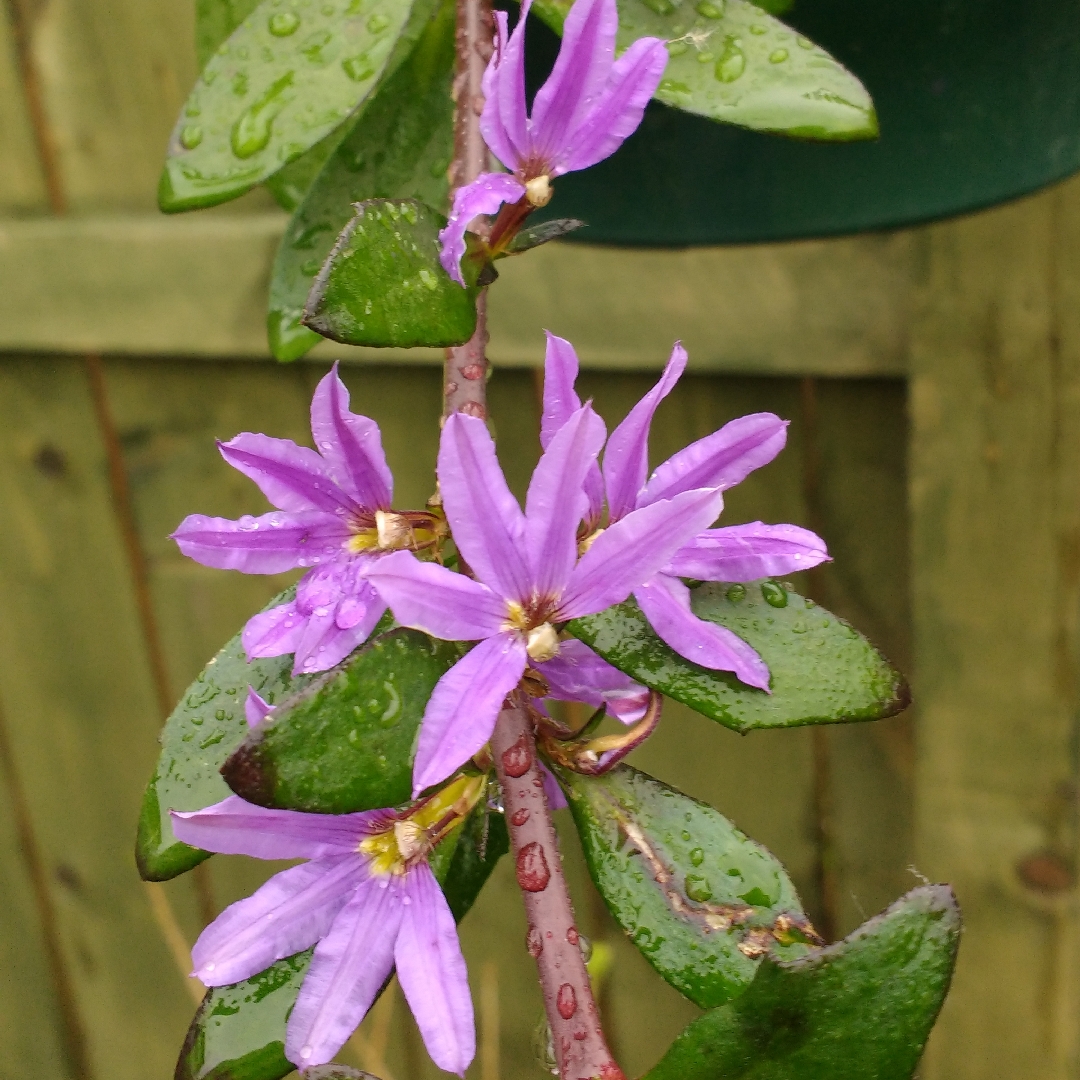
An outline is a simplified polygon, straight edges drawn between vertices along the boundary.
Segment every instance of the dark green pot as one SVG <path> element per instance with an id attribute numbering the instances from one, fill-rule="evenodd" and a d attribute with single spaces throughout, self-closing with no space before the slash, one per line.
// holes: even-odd
<path id="1" fill-rule="evenodd" d="M 1075 0 L 878 0 L 798 0 L 783 19 L 831 52 L 863 80 L 877 103 L 882 135 L 877 142 L 841 144 L 804 143 L 737 129 L 652 104 L 639 131 L 612 157 L 589 171 L 560 178 L 547 216 L 578 217 L 589 223 L 578 235 L 585 242 L 669 246 L 752 242 L 819 236 L 906 225 L 996 204 L 1080 170 L 1080 7 Z M 530 32 L 538 68 L 554 53 L 555 39 L 537 22 Z"/>

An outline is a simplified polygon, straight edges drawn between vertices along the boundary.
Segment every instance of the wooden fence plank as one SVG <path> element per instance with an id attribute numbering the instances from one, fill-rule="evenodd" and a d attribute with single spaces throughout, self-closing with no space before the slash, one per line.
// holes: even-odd
<path id="1" fill-rule="evenodd" d="M 0 15 L 0 147 L 4 148 L 0 156 L 0 209 L 8 215 L 47 210 L 46 191 L 20 76 L 18 55 L 11 12 L 7 10 Z"/>
<path id="2" fill-rule="evenodd" d="M 967 922 L 957 975 L 924 1067 L 928 1080 L 1064 1080 L 1076 1076 L 1075 1036 L 1077 1005 L 1074 982 L 1061 976 L 1076 961 L 1075 833 L 1061 824 L 1075 818 L 1077 539 L 1077 308 L 1058 297 L 1053 273 L 1058 245 L 1076 244 L 1075 223 L 1080 186 L 1075 183 L 995 211 L 933 227 L 920 315 L 913 329 L 911 489 L 918 751 L 917 864 L 928 876 L 955 883 Z M 1062 237 L 1059 199 L 1068 207 L 1075 232 Z M 1063 364 L 1059 344 L 1068 336 L 1070 355 Z"/>
<path id="3" fill-rule="evenodd" d="M 153 206 L 166 140 L 194 78 L 193 5 L 168 3 L 163 0 L 55 0 L 39 5 L 18 0 L 25 12 L 31 57 L 40 81 L 47 122 L 56 147 L 60 180 L 69 209 L 82 211 Z"/>
<path id="4" fill-rule="evenodd" d="M 54 926 L 46 926 L 36 893 L 33 873 L 42 869 L 31 864 L 38 854 L 19 785 L 16 764 L 7 741 L 5 717 L 0 713 L 0 755 L 4 755 L 0 766 L 0 887 L 0 1035 L 0 1075 L 11 1080 L 35 1080 L 45 1074 L 62 1080 L 78 1080 L 78 1031 L 67 1026 L 78 1019 L 65 1015 L 61 1004 L 63 989 L 58 993 L 54 963 L 47 947 L 56 945 Z M 54 935 L 47 943 L 45 933 Z"/>
<path id="5" fill-rule="evenodd" d="M 191 1009 L 140 887 L 132 856 L 132 831 L 145 779 L 153 763 L 156 709 L 123 550 L 112 514 L 106 464 L 81 363 L 59 358 L 53 362 L 5 360 L 0 368 L 0 476 L 4 525 L 0 532 L 0 686 L 13 748 L 45 866 L 63 954 L 85 1032 L 90 1076 L 120 1080 L 168 1074 Z"/>
<path id="6" fill-rule="evenodd" d="M 542 363 L 544 326 L 573 340 L 587 368 L 656 370 L 663 365 L 675 337 L 685 340 L 694 371 L 841 376 L 904 374 L 910 281 L 915 250 L 910 233 L 783 245 L 676 251 L 624 251 L 555 243 L 501 264 L 501 280 L 491 294 L 491 356 L 497 368 Z M 0 351 L 83 351 L 136 354 L 266 357 L 265 306 L 271 259 L 285 220 L 283 215 L 211 212 L 175 219 L 147 215 L 0 223 Z M 439 350 L 356 350 L 326 342 L 312 354 L 322 361 L 337 356 L 378 363 L 440 363 Z"/>
<path id="7" fill-rule="evenodd" d="M 834 561 L 811 573 L 813 595 L 825 606 L 851 622 L 910 676 L 911 670 L 908 531 L 906 505 L 906 385 L 898 380 L 826 380 L 804 387 L 802 418 L 804 429 L 804 474 L 812 524 L 826 538 Z M 825 758 L 817 760 L 827 805 L 821 806 L 825 868 L 832 877 L 834 932 L 842 937 L 912 887 L 913 835 L 912 819 L 914 768 L 913 717 L 908 713 L 876 723 L 819 728 L 812 734 Z"/>

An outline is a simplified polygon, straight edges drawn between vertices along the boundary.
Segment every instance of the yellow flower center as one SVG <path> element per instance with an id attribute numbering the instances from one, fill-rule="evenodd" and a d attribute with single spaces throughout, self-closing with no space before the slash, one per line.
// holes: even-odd
<path id="1" fill-rule="evenodd" d="M 441 514 L 424 511 L 399 512 L 378 510 L 374 514 L 374 526 L 370 515 L 354 521 L 352 534 L 345 543 L 345 549 L 353 555 L 366 551 L 420 550 L 435 545 L 445 533 L 445 521 Z"/>
<path id="2" fill-rule="evenodd" d="M 517 601 L 506 601 L 507 618 L 502 627 L 506 630 L 518 630 L 526 636 L 526 649 L 530 658 L 538 663 L 551 659 L 559 652 L 559 642 L 557 632 L 552 624 L 544 618 L 543 606 L 537 603 L 534 609 L 527 609 Z"/>
<path id="3" fill-rule="evenodd" d="M 471 812 L 483 792 L 486 778 L 479 776 L 461 776 L 433 796 L 416 805 L 407 815 L 395 821 L 391 827 L 360 842 L 357 849 L 371 859 L 370 869 L 373 874 L 383 876 L 392 874 L 403 876 L 411 866 L 427 856 L 452 829 Z"/>

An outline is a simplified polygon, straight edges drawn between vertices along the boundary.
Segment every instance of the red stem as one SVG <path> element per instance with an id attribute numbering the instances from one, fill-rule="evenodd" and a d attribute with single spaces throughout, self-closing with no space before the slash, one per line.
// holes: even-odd
<path id="1" fill-rule="evenodd" d="M 607 1046 L 580 946 L 577 928 L 537 757 L 534 731 L 527 709 L 517 702 L 501 711 L 491 743 L 509 829 L 518 883 L 522 890 L 529 927 L 526 944 L 537 965 L 561 1080 L 626 1080 Z"/>
<path id="2" fill-rule="evenodd" d="M 493 46 L 493 23 L 490 0 L 457 0 L 456 17 L 456 63 L 453 90 L 455 106 L 455 149 L 450 171 L 451 194 L 474 179 L 488 167 L 487 149 L 479 129 L 479 115 L 483 108 L 482 77 Z M 486 419 L 486 385 L 488 370 L 485 289 L 477 298 L 477 323 L 474 335 L 466 344 L 446 349 L 443 416 L 459 411 Z"/>

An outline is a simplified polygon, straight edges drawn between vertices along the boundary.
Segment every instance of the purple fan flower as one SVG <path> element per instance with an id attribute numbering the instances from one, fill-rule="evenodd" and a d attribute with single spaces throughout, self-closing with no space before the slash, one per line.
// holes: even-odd
<path id="1" fill-rule="evenodd" d="M 440 234 L 442 265 L 456 282 L 464 284 L 459 265 L 465 250 L 465 230 L 476 216 L 493 214 L 505 203 L 522 203 L 524 214 L 551 200 L 551 180 L 564 173 L 585 169 L 610 156 L 640 124 L 645 107 L 660 82 L 668 57 L 664 40 L 648 37 L 638 38 L 618 59 L 614 59 L 618 16 L 615 0 L 576 0 L 566 18 L 561 47 L 551 75 L 535 96 L 531 118 L 527 113 L 524 74 L 524 32 L 531 0 L 524 0 L 515 30 L 508 38 L 506 12 L 494 12 L 497 25 L 496 50 L 483 76 L 484 107 L 479 124 L 487 145 L 511 173 L 486 173 L 457 191 L 448 224 Z"/>
<path id="2" fill-rule="evenodd" d="M 570 639 L 559 643 L 559 653 L 548 661 L 535 663 L 534 668 L 543 678 L 549 690 L 544 699 L 583 703 L 595 709 L 604 708 L 612 716 L 628 726 L 637 723 L 646 713 L 650 699 L 650 691 L 605 661 L 581 641 Z"/>
<path id="3" fill-rule="evenodd" d="M 510 492 L 496 458 L 494 444 L 483 421 L 459 413 L 449 416 L 442 433 L 438 469 L 443 504 L 455 543 L 477 580 L 400 552 L 385 556 L 369 572 L 369 577 L 401 623 L 441 638 L 480 642 L 439 681 L 426 707 L 414 766 L 414 790 L 420 791 L 448 776 L 488 741 L 504 698 L 518 684 L 528 664 L 553 660 L 561 651 L 555 624 L 600 611 L 626 598 L 636 586 L 652 577 L 681 547 L 716 518 L 722 497 L 711 489 L 685 491 L 628 514 L 598 537 L 579 561 L 576 534 L 588 505 L 582 484 L 604 441 L 604 425 L 588 405 L 575 411 L 550 441 L 531 479 L 524 515 Z"/>
<path id="4" fill-rule="evenodd" d="M 383 453 L 378 425 L 372 419 L 349 412 L 349 395 L 335 368 L 318 383 L 311 405 L 311 427 L 317 451 L 287 440 L 244 432 L 218 448 L 228 463 L 253 480 L 278 510 L 258 517 L 244 516 L 237 521 L 200 515 L 188 516 L 172 536 L 184 554 L 207 566 L 268 575 L 300 567 L 312 567 L 299 583 L 295 600 L 252 617 L 241 637 L 249 659 L 295 653 L 293 673 L 322 671 L 334 666 L 367 638 L 387 607 L 365 580 L 365 572 L 380 552 L 422 543 L 437 526 L 435 516 L 424 512 L 397 514 L 390 511 L 393 481 Z"/>
<path id="5" fill-rule="evenodd" d="M 731 631 L 692 615 L 689 590 L 680 578 L 730 582 L 741 582 L 808 569 L 829 559 L 825 544 L 816 534 L 791 524 L 770 525 L 756 523 L 705 530 L 680 547 L 659 573 L 635 587 L 634 596 L 656 632 L 680 655 L 704 667 L 734 672 L 746 684 L 769 690 L 769 670 L 756 651 Z M 585 518 L 587 530 L 600 525 L 605 492 L 610 525 L 661 500 L 668 500 L 689 489 L 713 487 L 722 492 L 738 484 L 751 472 L 771 461 L 785 445 L 787 423 L 769 412 L 742 416 L 675 454 L 648 476 L 648 435 L 653 413 L 682 375 L 688 359 L 685 350 L 677 342 L 661 378 L 612 433 L 605 449 L 602 473 L 591 473 L 586 486 L 589 504 Z M 548 333 L 541 443 L 581 406 L 574 388 L 579 363 L 571 343 Z"/>
<path id="6" fill-rule="evenodd" d="M 230 906 L 201 934 L 192 951 L 194 976 L 210 987 L 233 984 L 259 973 L 281 958 L 317 946 L 286 1029 L 285 1053 L 289 1061 L 303 1069 L 330 1061 L 362 1020 L 394 968 L 432 1058 L 441 1069 L 462 1075 L 474 1056 L 475 1040 L 472 1004 L 454 919 L 426 859 L 435 842 L 472 808 L 483 789 L 484 777 L 461 778 L 430 800 L 404 813 L 386 809 L 338 816 L 266 809 L 234 796 L 192 814 L 172 811 L 174 832 L 182 841 L 206 850 L 265 859 L 309 859 L 276 875 L 251 896 Z"/>

